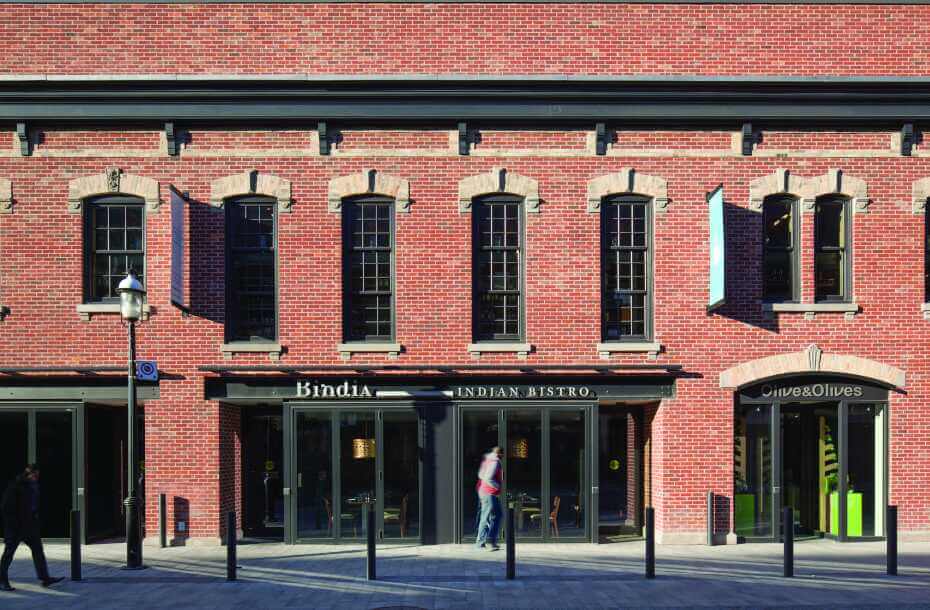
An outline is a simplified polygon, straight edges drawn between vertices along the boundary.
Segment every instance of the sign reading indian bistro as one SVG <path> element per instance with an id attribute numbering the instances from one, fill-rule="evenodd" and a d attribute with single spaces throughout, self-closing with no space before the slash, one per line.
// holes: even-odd
<path id="1" fill-rule="evenodd" d="M 484 385 L 470 386 L 453 386 L 452 391 L 453 398 L 460 399 L 526 399 L 547 398 L 580 399 L 592 398 L 597 395 L 587 386 L 564 386 L 542 385 L 513 386 L 495 385 Z"/>

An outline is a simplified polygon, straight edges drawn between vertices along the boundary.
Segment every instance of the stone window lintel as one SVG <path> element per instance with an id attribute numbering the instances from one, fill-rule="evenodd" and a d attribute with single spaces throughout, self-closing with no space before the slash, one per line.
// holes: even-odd
<path id="1" fill-rule="evenodd" d="M 474 199 L 485 195 L 500 194 L 512 194 L 523 198 L 526 213 L 540 213 L 540 201 L 538 185 L 538 181 L 532 178 L 510 172 L 502 167 L 494 167 L 488 172 L 464 178 L 459 183 L 458 201 L 460 213 L 471 213 Z"/>
<path id="2" fill-rule="evenodd" d="M 349 197 L 361 195 L 381 195 L 395 200 L 395 213 L 409 213 L 411 203 L 409 181 L 402 178 L 385 174 L 373 169 L 364 169 L 359 173 L 334 178 L 329 182 L 328 195 L 328 211 L 332 213 L 341 213 L 344 199 Z"/>
<path id="3" fill-rule="evenodd" d="M 68 191 L 68 212 L 74 214 L 82 213 L 84 201 L 90 198 L 105 195 L 127 195 L 142 198 L 145 203 L 146 213 L 150 215 L 158 212 L 161 205 L 159 190 L 159 183 L 153 179 L 131 174 L 124 174 L 120 168 L 114 167 L 107 167 L 104 173 L 74 179 L 69 182 Z"/>
<path id="4" fill-rule="evenodd" d="M 213 181 L 211 185 L 210 205 L 219 208 L 223 207 L 227 199 L 240 196 L 257 195 L 274 198 L 278 204 L 277 211 L 281 213 L 288 213 L 292 211 L 293 202 L 291 182 L 270 174 L 261 173 L 256 170 L 251 170 L 245 172 L 223 177 Z"/>
<path id="5" fill-rule="evenodd" d="M 626 194 L 646 196 L 652 200 L 654 211 L 658 215 L 666 212 L 669 202 L 667 187 L 667 180 L 663 178 L 639 173 L 632 168 L 622 168 L 617 172 L 600 176 L 588 181 L 587 188 L 587 213 L 600 213 L 603 198 L 612 195 L 621 195 Z"/>

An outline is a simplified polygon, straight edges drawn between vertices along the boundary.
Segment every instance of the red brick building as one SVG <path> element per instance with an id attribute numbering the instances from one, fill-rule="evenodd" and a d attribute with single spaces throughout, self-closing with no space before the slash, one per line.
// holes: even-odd
<path id="1" fill-rule="evenodd" d="M 147 318 L 138 327 L 139 358 L 157 361 L 161 379 L 139 385 L 147 540 L 157 536 L 158 494 L 166 494 L 169 537 L 177 543 L 220 540 L 226 511 L 236 510 L 244 534 L 296 542 L 345 540 L 363 536 L 366 498 L 373 496 L 380 536 L 428 543 L 464 541 L 474 534 L 474 476 L 482 452 L 501 444 L 520 540 L 615 540 L 641 533 L 644 506 L 654 506 L 660 543 L 704 542 L 707 493 L 714 493 L 715 535 L 722 541 L 774 539 L 782 506 L 794 508 L 797 534 L 852 539 L 884 536 L 884 505 L 897 504 L 902 539 L 930 536 L 930 484 L 926 204 L 930 191 L 930 159 L 919 130 L 928 117 L 930 7 L 919 5 L 556 3 L 172 3 L 4 4 L 0 64 L 0 459 L 7 478 L 29 459 L 43 463 L 46 536 L 65 536 L 68 507 L 82 508 L 89 539 L 119 535 L 125 483 L 125 334 L 113 288 L 131 267 L 147 288 Z M 712 272 L 726 279 L 722 301 L 709 293 Z"/>

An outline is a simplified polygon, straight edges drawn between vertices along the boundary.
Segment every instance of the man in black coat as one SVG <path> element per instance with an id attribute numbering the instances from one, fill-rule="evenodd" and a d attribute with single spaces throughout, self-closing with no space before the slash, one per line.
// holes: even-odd
<path id="1" fill-rule="evenodd" d="M 0 591 L 14 591 L 9 583 L 8 572 L 19 543 L 25 543 L 31 550 L 37 575 L 43 586 L 47 587 L 63 579 L 50 577 L 40 535 L 39 516 L 39 469 L 37 465 L 31 464 L 9 484 L 0 501 L 4 524 L 4 550 L 0 564 Z"/>

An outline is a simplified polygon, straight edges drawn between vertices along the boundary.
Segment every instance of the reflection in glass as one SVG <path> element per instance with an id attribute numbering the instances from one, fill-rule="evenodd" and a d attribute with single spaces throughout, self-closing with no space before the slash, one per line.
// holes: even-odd
<path id="1" fill-rule="evenodd" d="M 799 536 L 809 536 L 828 531 L 837 535 L 839 453 L 837 419 L 837 403 L 808 404 L 783 404 L 781 409 L 782 457 L 782 505 L 793 509 L 795 534 Z"/>
<path id="2" fill-rule="evenodd" d="M 419 466 L 418 421 L 415 412 L 394 412 L 386 410 L 383 415 L 384 457 L 383 526 L 383 538 L 417 538 L 419 534 Z"/>
<path id="3" fill-rule="evenodd" d="M 848 419 L 848 444 L 850 448 L 848 462 L 847 523 L 847 535 L 851 537 L 872 536 L 884 536 L 883 522 L 885 506 L 884 488 L 885 470 L 884 458 L 885 454 L 884 417 L 883 405 L 869 404 L 850 405 Z"/>
<path id="4" fill-rule="evenodd" d="M 772 537 L 772 461 L 771 410 L 768 405 L 745 405 L 738 407 L 735 423 L 734 441 L 735 531 L 740 537 Z"/>
<path id="5" fill-rule="evenodd" d="M 28 415 L 24 412 L 0 412 L 0 484 L 5 489 L 7 484 L 25 468 L 28 458 Z M 0 512 L 0 531 L 3 531 L 3 519 L 2 512 Z"/>
<path id="6" fill-rule="evenodd" d="M 826 200 L 817 202 L 816 209 L 815 242 L 815 298 L 822 300 L 841 300 L 847 298 L 846 281 L 846 203 L 842 200 Z"/>
<path id="7" fill-rule="evenodd" d="M 37 411 L 36 416 L 36 457 L 41 469 L 41 499 L 39 508 L 42 537 L 55 538 L 68 538 L 70 530 L 70 512 L 72 508 L 74 487 L 72 476 L 73 463 L 72 422 L 72 412 L 54 411 L 49 412 Z"/>
<path id="8" fill-rule="evenodd" d="M 550 414 L 550 451 L 549 455 L 550 477 L 550 511 L 548 515 L 550 537 L 583 537 L 585 533 L 584 477 L 585 429 L 584 425 L 585 419 L 583 410 L 573 411 L 560 411 L 552 410 Z"/>
<path id="9" fill-rule="evenodd" d="M 476 488 L 478 471 L 485 453 L 498 444 L 498 417 L 496 411 L 466 410 L 462 416 L 462 501 L 462 512 L 463 518 L 462 529 L 463 539 L 474 538 L 477 533 L 478 499 Z"/>
<path id="10" fill-rule="evenodd" d="M 332 503 L 332 441 L 331 414 L 327 412 L 308 412 L 298 412 L 296 429 L 297 441 L 297 457 L 298 521 L 297 526 L 299 538 L 323 538 L 334 536 L 333 523 L 334 511 Z"/>
<path id="11" fill-rule="evenodd" d="M 375 437 L 375 412 L 343 412 L 339 414 L 340 430 L 340 498 L 341 502 L 340 529 L 340 538 L 356 538 L 365 537 L 367 530 L 367 512 L 369 508 L 368 501 L 375 497 L 376 463 L 374 452 L 357 453 L 355 447 L 360 444 L 373 445 Z"/>
<path id="12" fill-rule="evenodd" d="M 769 198 L 764 202 L 763 209 L 764 252 L 763 271 L 763 298 L 770 300 L 794 300 L 793 278 L 794 272 L 795 240 L 793 218 L 794 200 L 790 198 Z"/>
<path id="13" fill-rule="evenodd" d="M 242 443 L 244 458 L 243 486 L 244 496 L 243 528 L 247 535 L 267 536 L 268 535 L 283 535 L 284 505 L 282 471 L 283 466 L 282 435 L 282 418 L 281 414 L 269 415 L 249 415 L 243 414 L 243 439 Z"/>
<path id="14" fill-rule="evenodd" d="M 507 449 L 505 456 L 504 483 L 507 494 L 507 499 L 515 502 L 515 530 L 517 538 L 537 538 L 542 536 L 541 518 L 542 476 L 542 431 L 540 410 L 514 410 L 506 410 Z"/>

